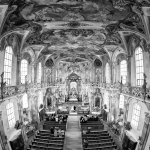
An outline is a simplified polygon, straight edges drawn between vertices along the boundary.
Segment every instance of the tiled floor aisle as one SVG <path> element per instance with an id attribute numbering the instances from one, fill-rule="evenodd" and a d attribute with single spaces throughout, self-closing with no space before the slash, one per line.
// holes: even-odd
<path id="1" fill-rule="evenodd" d="M 82 143 L 81 132 L 79 126 L 79 116 L 68 116 L 67 127 L 66 134 L 65 132 L 65 137 L 64 150 L 83 150 Z"/>

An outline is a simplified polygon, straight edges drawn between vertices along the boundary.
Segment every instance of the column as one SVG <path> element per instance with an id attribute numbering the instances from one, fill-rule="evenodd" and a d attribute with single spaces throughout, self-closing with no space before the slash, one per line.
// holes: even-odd
<path id="1" fill-rule="evenodd" d="M 113 81 L 113 70 L 114 66 L 113 68 L 113 62 L 111 62 L 110 67 L 110 76 L 111 74 L 110 78 L 110 82 L 112 85 Z"/>
<path id="2" fill-rule="evenodd" d="M 21 71 L 21 57 L 18 56 L 17 59 L 17 67 L 16 80 L 16 85 L 20 85 L 21 83 L 21 74 L 20 69 Z"/>
<path id="3" fill-rule="evenodd" d="M 33 78 L 34 76 L 33 82 L 36 83 L 37 83 L 37 78 L 38 80 L 37 75 L 37 63 L 35 63 L 33 67 L 34 67 L 34 74 Z"/>
<path id="4" fill-rule="evenodd" d="M 131 85 L 131 56 L 128 56 L 127 61 L 127 82 L 130 87 Z"/>

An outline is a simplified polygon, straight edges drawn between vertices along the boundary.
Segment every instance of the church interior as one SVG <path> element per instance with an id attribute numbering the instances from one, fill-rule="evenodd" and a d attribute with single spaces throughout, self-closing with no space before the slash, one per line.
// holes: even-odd
<path id="1" fill-rule="evenodd" d="M 0 0 L 0 150 L 150 150 L 150 0 Z"/>

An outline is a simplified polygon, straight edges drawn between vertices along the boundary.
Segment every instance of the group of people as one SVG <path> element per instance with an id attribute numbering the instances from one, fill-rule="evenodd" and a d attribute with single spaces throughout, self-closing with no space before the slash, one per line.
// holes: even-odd
<path id="1" fill-rule="evenodd" d="M 60 115 L 52 114 L 50 115 L 46 115 L 46 121 L 55 121 L 61 123 L 59 124 L 64 123 L 67 121 L 68 115 Z"/>
<path id="2" fill-rule="evenodd" d="M 54 134 L 54 137 L 62 137 L 64 134 L 64 130 L 62 130 L 58 127 L 52 127 L 50 128 L 50 132 L 53 136 Z"/>
<path id="3" fill-rule="evenodd" d="M 82 123 L 86 123 L 88 121 L 98 121 L 99 119 L 99 117 L 97 115 L 95 116 L 83 115 L 85 116 L 81 116 L 80 119 L 81 124 Z"/>

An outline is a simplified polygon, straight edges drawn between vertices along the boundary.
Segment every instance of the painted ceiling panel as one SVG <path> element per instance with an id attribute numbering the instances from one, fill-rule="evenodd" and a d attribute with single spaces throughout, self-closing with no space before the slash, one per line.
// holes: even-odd
<path id="1" fill-rule="evenodd" d="M 122 39 L 119 31 L 123 31 L 127 30 L 128 32 L 133 31 L 139 32 L 141 34 L 145 34 L 143 23 L 138 13 L 133 9 L 137 8 L 140 13 L 141 10 L 139 9 L 142 4 L 135 0 L 13 0 L 9 1 L 9 0 L 4 1 L 2 0 L 0 4 L 8 4 L 9 10 L 6 16 L 6 21 L 2 33 L 4 33 L 15 30 L 30 31 L 26 39 L 25 37 L 23 48 L 30 47 L 35 51 L 39 51 L 39 57 L 43 56 L 47 56 L 51 55 L 53 58 L 53 60 L 60 58 L 67 62 L 71 61 L 70 57 L 78 58 L 76 62 L 81 62 L 85 59 L 93 59 L 96 57 L 108 55 L 109 51 L 113 51 L 117 46 L 123 46 Z M 110 49 L 105 48 L 110 45 Z"/>

